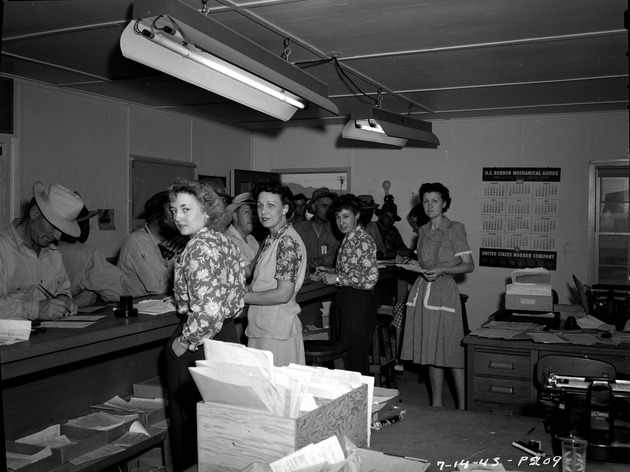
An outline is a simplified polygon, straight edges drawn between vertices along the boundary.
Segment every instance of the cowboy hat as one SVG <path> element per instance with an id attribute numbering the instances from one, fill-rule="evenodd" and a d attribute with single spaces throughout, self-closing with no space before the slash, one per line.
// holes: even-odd
<path id="1" fill-rule="evenodd" d="M 320 187 L 313 192 L 310 200 L 307 204 L 307 208 L 311 209 L 313 204 L 318 200 L 325 197 L 329 198 L 333 200 L 338 197 L 338 194 L 330 191 L 327 187 Z"/>
<path id="2" fill-rule="evenodd" d="M 396 222 L 401 220 L 397 213 L 397 205 L 394 203 L 385 202 L 387 203 L 384 203 L 381 209 L 379 209 L 375 210 L 375 215 L 379 216 L 384 213 L 389 212 L 393 214 Z"/>
<path id="3" fill-rule="evenodd" d="M 244 205 L 248 205 L 255 206 L 256 202 L 253 198 L 250 192 L 245 192 L 234 197 L 233 201 L 226 208 L 226 212 L 229 214 L 237 210 L 240 206 Z"/>
<path id="4" fill-rule="evenodd" d="M 358 198 L 361 202 L 362 204 L 362 208 L 371 208 L 375 209 L 379 207 L 379 204 L 376 204 L 372 195 L 359 195 Z"/>
<path id="5" fill-rule="evenodd" d="M 45 219 L 62 232 L 74 237 L 77 237 L 82 233 L 76 219 L 84 206 L 83 201 L 73 192 L 67 188 L 57 183 L 52 184 L 47 187 L 38 180 L 33 186 L 33 195 L 38 206 Z"/>

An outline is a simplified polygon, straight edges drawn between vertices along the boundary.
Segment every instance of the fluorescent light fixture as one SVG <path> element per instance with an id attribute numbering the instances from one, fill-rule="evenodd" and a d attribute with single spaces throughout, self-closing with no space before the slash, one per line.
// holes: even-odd
<path id="1" fill-rule="evenodd" d="M 135 0 L 133 15 L 136 19 L 126 27 L 120 39 L 122 53 L 126 57 L 284 121 L 289 120 L 298 109 L 304 109 L 311 102 L 337 115 L 339 110 L 327 97 L 328 92 L 326 84 L 215 21 L 181 0 Z"/>
<path id="2" fill-rule="evenodd" d="M 402 138 L 426 144 L 432 147 L 436 147 L 441 143 L 436 135 L 432 133 L 432 125 L 430 122 L 416 119 L 408 115 L 402 115 L 391 112 L 378 107 L 372 107 L 372 116 L 378 123 L 389 137 L 393 137 Z"/>
<path id="3" fill-rule="evenodd" d="M 407 142 L 406 139 L 391 137 L 387 136 L 387 135 L 379 124 L 374 119 L 351 119 L 344 127 L 342 131 L 342 138 L 351 139 L 378 143 L 403 148 Z"/>

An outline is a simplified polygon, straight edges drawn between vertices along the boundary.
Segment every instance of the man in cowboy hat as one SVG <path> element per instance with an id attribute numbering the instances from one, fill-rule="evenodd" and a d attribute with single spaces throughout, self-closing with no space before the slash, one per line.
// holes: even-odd
<path id="1" fill-rule="evenodd" d="M 126 236 L 122 244 L 117 265 L 123 274 L 129 289 L 127 294 L 135 297 L 153 294 L 162 294 L 171 293 L 173 288 L 174 264 L 175 258 L 185 247 L 188 238 L 181 235 L 175 226 L 170 215 L 170 205 L 169 194 L 167 190 L 156 193 L 146 201 L 144 215 L 146 222 L 145 226 Z"/>
<path id="2" fill-rule="evenodd" d="M 404 256 L 410 256 L 412 252 L 405 244 L 398 230 L 394 225 L 395 222 L 401 220 L 397 212 L 397 206 L 393 201 L 393 196 L 387 196 L 391 198 L 387 199 L 382 207 L 375 212 L 378 217 L 377 226 L 385 247 L 383 258 L 387 260 L 394 259 L 397 255 Z"/>
<path id="3" fill-rule="evenodd" d="M 90 230 L 90 219 L 94 216 L 98 215 L 99 211 L 89 211 L 84 205 L 76 220 L 79 225 L 81 232 L 77 238 L 63 234 L 57 248 L 62 256 L 64 266 L 70 279 L 72 298 L 77 306 L 93 305 L 99 301 L 112 302 L 118 301 L 120 297 L 124 292 L 124 278 L 122 272 L 114 265 L 108 262 L 103 254 L 97 249 L 85 243 L 89 236 Z"/>
<path id="4" fill-rule="evenodd" d="M 241 252 L 243 258 L 247 264 L 245 271 L 246 280 L 250 278 L 253 272 L 254 263 L 259 250 L 259 243 L 252 234 L 257 220 L 255 208 L 256 203 L 249 191 L 235 196 L 232 203 L 227 206 L 226 211 L 231 218 L 231 225 L 225 230 L 225 235 L 234 242 Z"/>
<path id="5" fill-rule="evenodd" d="M 337 198 L 337 194 L 329 191 L 327 187 L 321 187 L 314 191 L 308 204 L 308 210 L 314 215 L 311 219 L 294 225 L 294 227 L 304 242 L 307 252 L 307 258 L 309 269 L 313 272 L 317 266 L 333 267 L 335 263 L 337 253 L 340 243 L 340 239 L 334 229 L 330 221 L 330 210 L 333 200 Z"/>
<path id="6" fill-rule="evenodd" d="M 359 216 L 359 223 L 363 226 L 365 230 L 373 239 L 376 245 L 377 251 L 377 259 L 384 259 L 385 247 L 376 222 L 372 221 L 375 211 L 380 205 L 376 204 L 372 195 L 359 195 L 358 197 L 362 204 L 361 212 Z"/>
<path id="7" fill-rule="evenodd" d="M 56 244 L 63 233 L 76 237 L 80 236 L 80 228 L 76 219 L 84 205 L 81 199 L 73 192 L 58 183 L 47 186 L 37 181 L 33 187 L 33 196 L 26 214 L 22 219 L 14 221 L 7 230 L 0 232 L 0 318 L 8 319 L 51 320 L 75 314 L 77 309 L 71 297 L 70 282 Z"/>

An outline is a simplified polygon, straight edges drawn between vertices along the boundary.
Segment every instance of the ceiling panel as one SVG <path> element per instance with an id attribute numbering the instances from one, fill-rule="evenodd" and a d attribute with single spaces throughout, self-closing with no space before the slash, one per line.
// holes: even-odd
<path id="1" fill-rule="evenodd" d="M 290 49 L 288 60 L 327 84 L 330 97 L 339 108 L 342 117 L 360 113 L 375 102 L 379 88 L 383 91 L 382 107 L 401 113 L 411 112 L 435 120 L 459 117 L 504 115 L 622 109 L 628 105 L 628 38 L 624 23 L 625 0 L 410 0 L 207 0 L 208 16 L 280 57 L 287 38 Z M 248 127 L 282 125 L 279 121 L 122 57 L 119 45 L 120 33 L 133 17 L 133 0 L 66 0 L 62 1 L 5 1 L 0 73 L 10 77 L 23 78 L 228 123 L 238 123 Z M 317 118 L 329 123 L 332 116 L 315 105 L 295 114 L 292 121 L 310 126 Z M 197 0 L 179 0 L 200 10 L 202 3 Z"/>

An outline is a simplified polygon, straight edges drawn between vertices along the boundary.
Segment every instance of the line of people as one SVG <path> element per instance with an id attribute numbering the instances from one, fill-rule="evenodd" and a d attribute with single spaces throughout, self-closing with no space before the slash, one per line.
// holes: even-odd
<path id="1" fill-rule="evenodd" d="M 97 251 L 82 247 L 89 234 L 89 220 L 96 212 L 89 212 L 78 194 L 56 183 L 47 187 L 38 181 L 26 215 L 0 234 L 0 312 L 4 318 L 51 319 L 76 313 L 78 303 L 92 304 L 99 299 L 115 302 L 122 293 L 137 296 L 173 293 L 181 322 L 166 346 L 167 381 L 173 433 L 172 453 L 175 470 L 184 470 L 196 460 L 196 403 L 201 399 L 187 368 L 203 357 L 203 339 L 239 342 L 235 319 L 247 317 L 246 333 L 248 346 L 271 351 L 277 366 L 306 363 L 297 293 L 308 278 L 338 287 L 331 314 L 333 339 L 347 346 L 346 369 L 369 375 L 368 358 L 377 315 L 373 289 L 378 281 L 378 257 L 396 257 L 407 262 L 412 255 L 393 225 L 400 218 L 392 198 L 379 209 L 371 196 L 337 195 L 326 188 L 316 189 L 309 201 L 303 194 L 294 197 L 290 189 L 276 181 L 259 181 L 250 193 L 239 194 L 229 204 L 205 181 L 178 180 L 145 202 L 145 226 L 125 237 L 116 268 Z M 424 184 L 420 189 L 422 213 L 415 207 L 409 217 L 420 225 L 416 260 L 411 261 L 423 269 L 410 292 L 405 320 L 397 320 L 399 329 L 404 329 L 401 358 L 430 365 L 433 406 L 440 406 L 444 367 L 453 370 L 460 406 L 463 402 L 463 356 L 460 303 L 454 276 L 472 271 L 474 266 L 463 225 L 443 216 L 451 202 L 447 188 L 440 184 Z M 265 230 L 266 237 L 260 242 L 253 235 L 257 223 Z M 46 298 L 39 286 L 55 295 Z M 98 276 L 85 277 L 85 272 L 95 272 Z M 314 216 L 306 219 L 306 209 Z M 380 218 L 371 222 L 374 213 Z"/>

